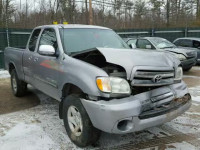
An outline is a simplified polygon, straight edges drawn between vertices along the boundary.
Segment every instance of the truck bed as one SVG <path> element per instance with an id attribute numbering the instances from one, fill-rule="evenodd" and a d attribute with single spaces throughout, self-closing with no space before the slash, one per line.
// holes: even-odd
<path id="1" fill-rule="evenodd" d="M 14 66 L 15 64 L 15 66 L 18 76 L 19 79 L 24 79 L 24 73 L 22 65 L 23 67 L 23 54 L 25 50 L 25 49 L 18 48 L 12 47 L 8 47 L 4 49 L 6 50 L 4 52 L 5 62 L 5 68 L 8 70 L 10 64 L 12 63 Z"/>

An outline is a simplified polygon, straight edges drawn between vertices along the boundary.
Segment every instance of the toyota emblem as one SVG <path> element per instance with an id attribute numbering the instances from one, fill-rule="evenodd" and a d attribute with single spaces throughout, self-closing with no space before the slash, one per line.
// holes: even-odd
<path id="1" fill-rule="evenodd" d="M 162 76 L 161 75 L 158 75 L 154 76 L 155 77 L 151 80 L 155 83 L 157 83 L 161 81 L 162 80 Z"/>

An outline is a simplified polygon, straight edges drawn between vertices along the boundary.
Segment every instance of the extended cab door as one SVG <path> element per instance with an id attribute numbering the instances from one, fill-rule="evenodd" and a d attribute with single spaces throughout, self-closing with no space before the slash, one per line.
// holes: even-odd
<path id="1" fill-rule="evenodd" d="M 33 58 L 34 58 L 35 51 L 37 44 L 38 40 L 41 30 L 42 29 L 35 29 L 32 33 L 32 34 L 29 41 L 27 45 L 27 48 L 25 52 L 24 50 L 23 61 L 23 68 L 25 76 L 25 80 L 28 84 L 29 83 L 33 85 L 34 84 L 34 80 L 33 76 L 34 72 L 33 71 L 34 65 L 33 61 L 34 62 Z"/>
<path id="2" fill-rule="evenodd" d="M 62 71 L 60 61 L 58 55 L 59 57 L 59 51 L 56 34 L 55 30 L 52 28 L 47 28 L 42 31 L 39 41 L 35 56 L 34 57 L 34 65 L 35 67 L 33 69 L 34 73 L 34 77 L 36 81 L 36 87 L 43 92 L 52 97 L 56 99 L 58 99 L 58 84 L 59 76 L 63 75 L 62 74 Z M 39 53 L 39 48 L 42 46 L 53 46 L 56 52 L 55 55 L 51 55 L 51 56 Z"/>

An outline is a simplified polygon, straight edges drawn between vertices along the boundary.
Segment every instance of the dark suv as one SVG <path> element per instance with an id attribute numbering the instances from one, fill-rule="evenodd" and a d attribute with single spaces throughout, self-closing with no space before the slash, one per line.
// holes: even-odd
<path id="1" fill-rule="evenodd" d="M 200 65 L 200 38 L 191 38 L 187 37 L 189 38 L 179 38 L 177 39 L 173 42 L 176 46 L 188 48 L 188 47 L 192 48 L 192 49 L 197 51 L 197 64 Z"/>

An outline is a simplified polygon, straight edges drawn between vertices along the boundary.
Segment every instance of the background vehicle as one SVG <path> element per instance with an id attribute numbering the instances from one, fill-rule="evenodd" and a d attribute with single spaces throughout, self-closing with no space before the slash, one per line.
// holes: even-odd
<path id="1" fill-rule="evenodd" d="M 26 49 L 21 49 L 9 47 L 5 49 L 5 62 L 6 68 L 11 75 L 11 84 L 14 95 L 19 96 L 23 96 L 26 92 L 28 83 L 50 96 L 60 101 L 60 105 L 59 110 L 60 118 L 64 120 L 64 125 L 70 139 L 78 146 L 83 147 L 96 142 L 100 135 L 100 131 L 111 133 L 122 134 L 138 131 L 154 126 L 162 124 L 175 118 L 190 108 L 191 104 L 191 98 L 186 85 L 182 80 L 182 69 L 180 66 L 180 61 L 168 53 L 162 52 L 149 52 L 138 50 L 133 51 L 115 32 L 110 29 L 96 26 L 78 25 L 48 25 L 35 28 L 32 33 L 28 42 Z"/>
<path id="2" fill-rule="evenodd" d="M 171 53 L 177 57 L 181 62 L 182 67 L 184 71 L 189 71 L 196 63 L 197 56 L 197 52 L 196 51 L 187 49 L 179 48 L 169 41 L 165 39 L 157 37 L 140 37 L 142 38 L 133 39 L 129 39 L 125 41 L 133 48 L 146 49 L 151 50 L 155 50 L 166 51 Z M 133 42 L 135 43 L 132 43 Z M 130 45 L 131 44 L 133 45 Z"/>
<path id="3" fill-rule="evenodd" d="M 188 37 L 186 38 L 179 38 L 173 41 L 175 42 L 173 42 L 176 46 L 180 47 L 189 49 L 187 48 L 194 48 L 191 50 L 196 50 L 197 52 L 197 64 L 200 65 L 200 38 L 193 38 Z"/>

